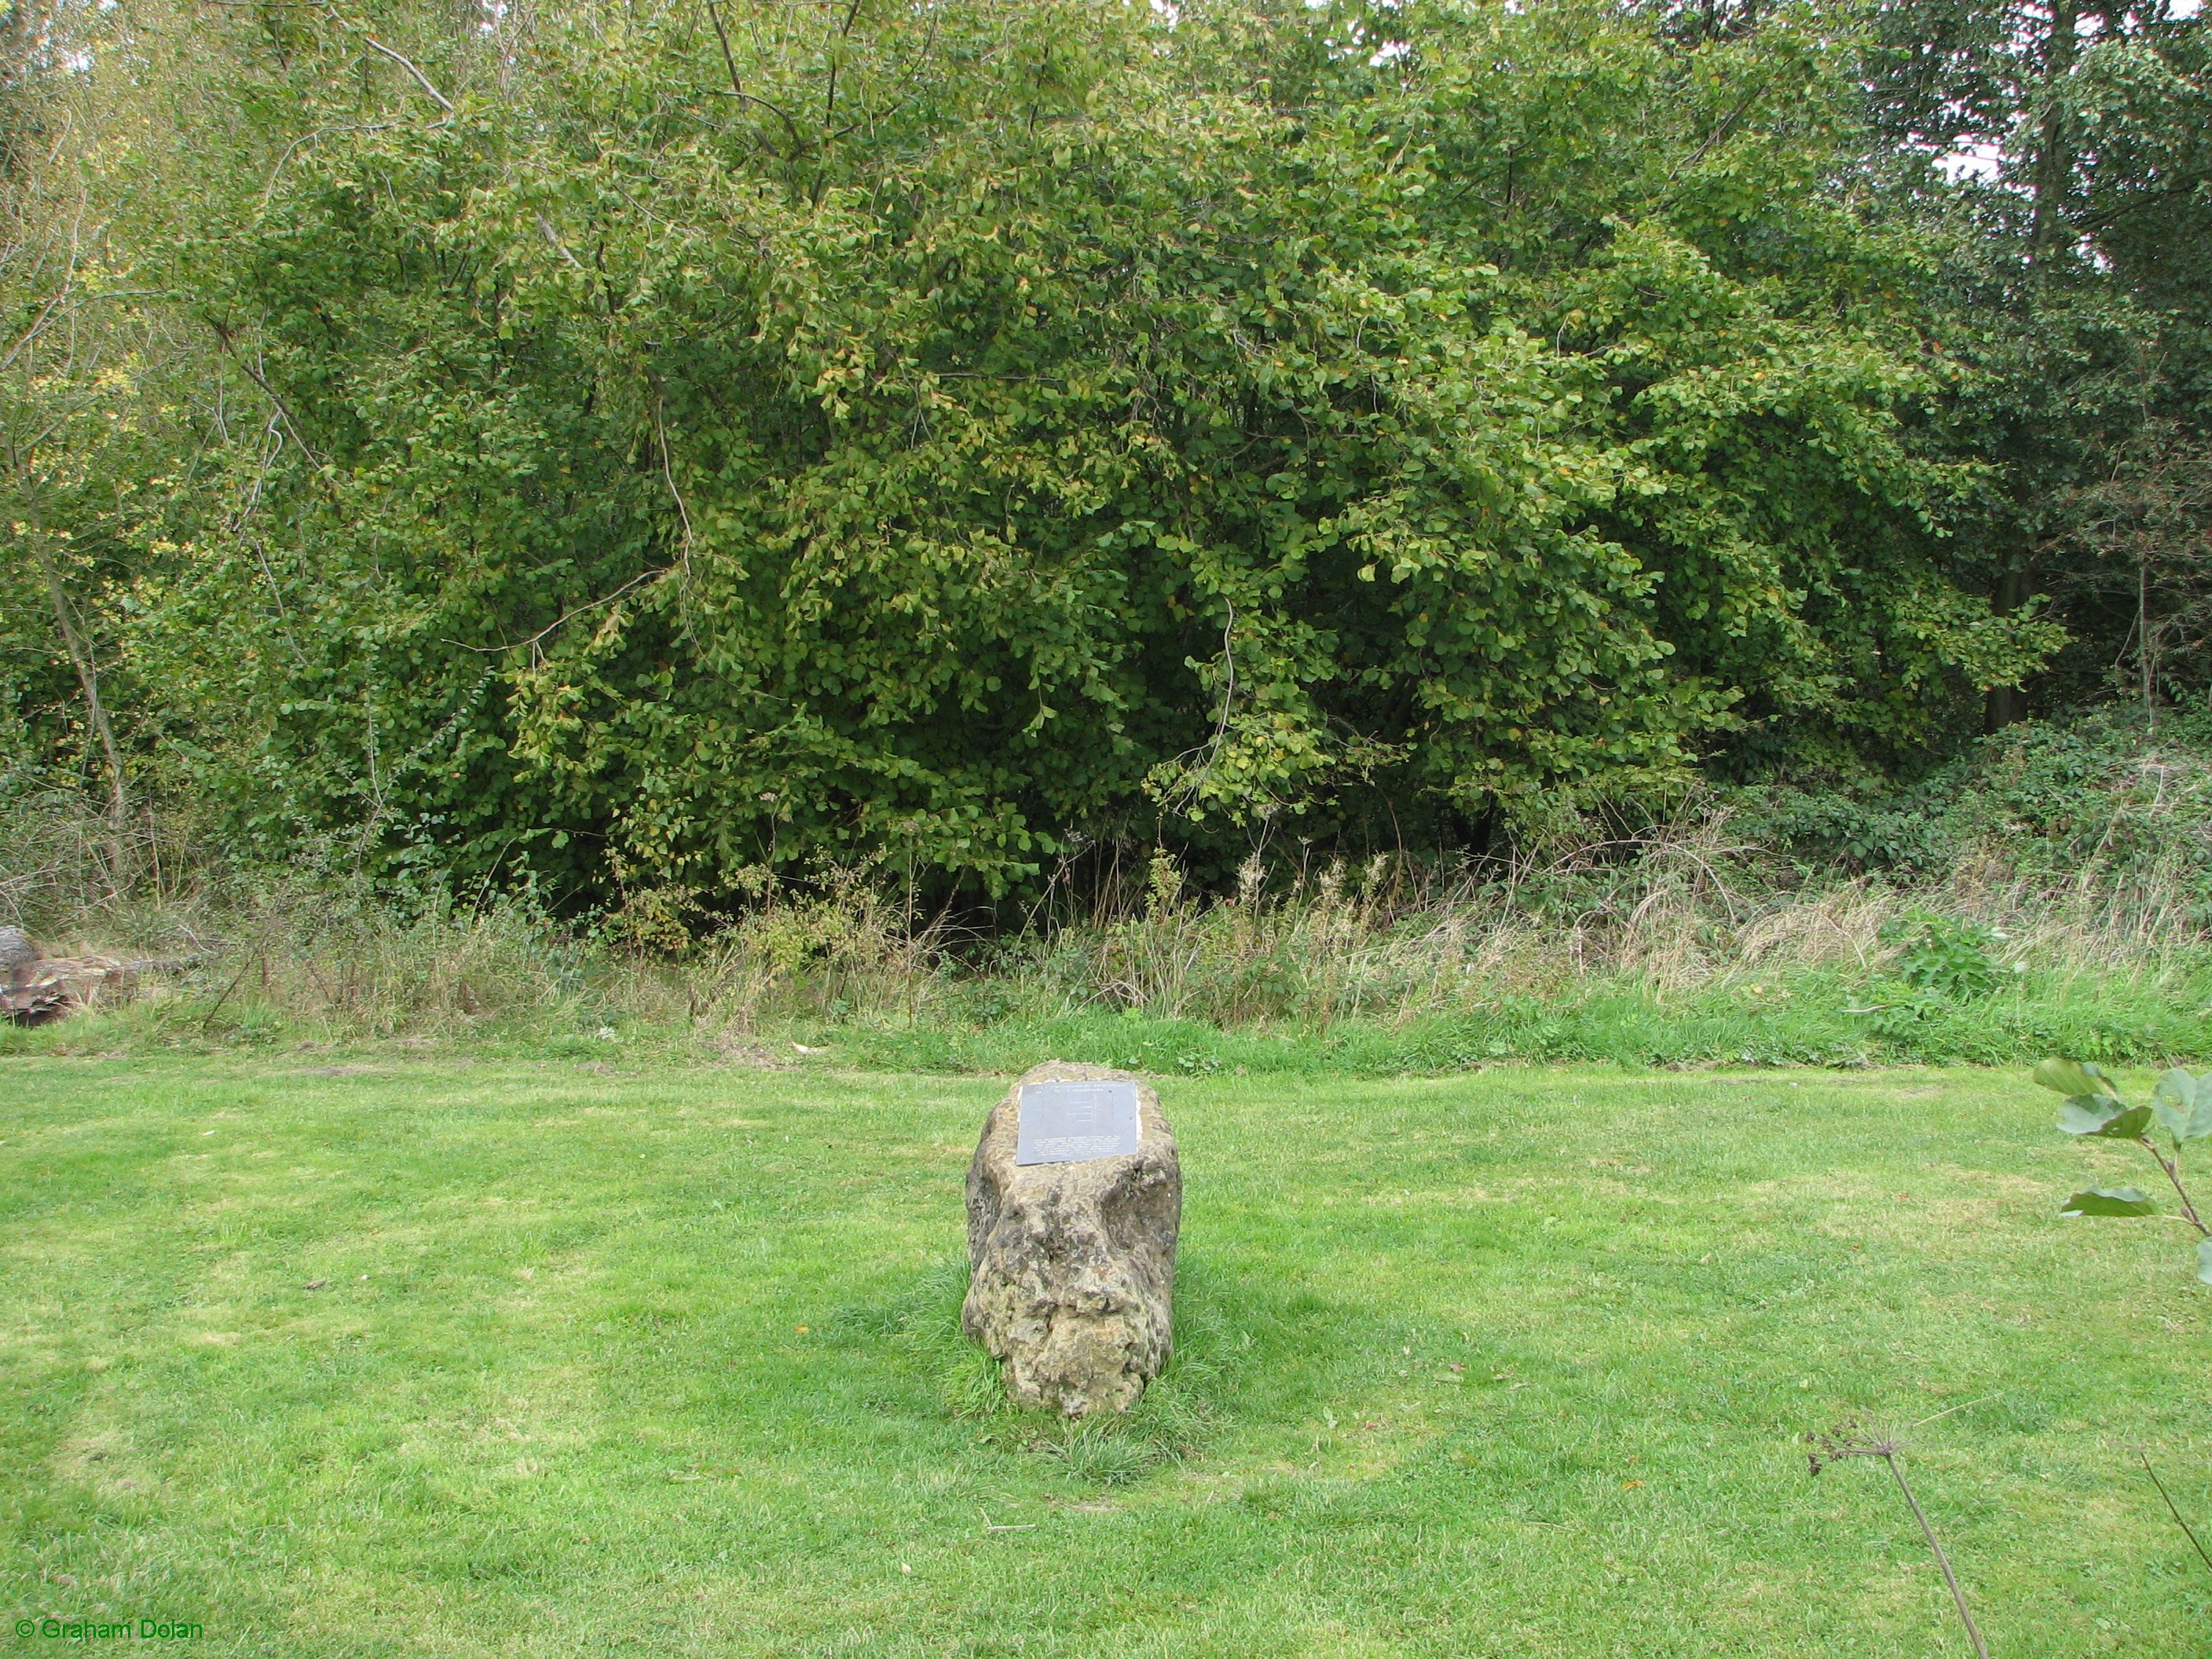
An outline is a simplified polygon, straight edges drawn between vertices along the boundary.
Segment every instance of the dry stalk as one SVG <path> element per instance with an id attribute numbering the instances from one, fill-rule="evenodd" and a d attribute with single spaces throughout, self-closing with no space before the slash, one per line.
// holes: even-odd
<path id="1" fill-rule="evenodd" d="M 1908 1481 L 1900 1457 L 1901 1443 L 1899 1436 L 1869 1432 L 1855 1421 L 1845 1421 L 1824 1434 L 1808 1434 L 1809 1473 L 1816 1476 L 1829 1464 L 1852 1458 L 1878 1458 L 1885 1462 L 1908 1504 L 1939 1566 L 1970 1640 L 1979 1659 L 1989 1659 L 1988 1651 L 1952 1567 Z"/>

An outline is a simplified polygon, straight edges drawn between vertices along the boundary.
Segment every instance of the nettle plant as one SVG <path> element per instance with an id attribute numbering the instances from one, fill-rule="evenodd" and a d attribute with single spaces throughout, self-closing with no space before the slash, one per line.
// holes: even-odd
<path id="1" fill-rule="evenodd" d="M 1910 936 L 1897 961 L 1899 975 L 1917 992 L 1963 1002 L 1990 994 L 2008 981 L 2024 963 L 2008 971 L 1998 960 L 1996 952 L 2009 941 L 2002 930 L 1915 908 L 1883 930 L 1886 935 Z"/>
<path id="2" fill-rule="evenodd" d="M 1885 943 L 1899 945 L 1894 978 L 1878 979 L 1871 988 L 1881 1000 L 1848 1012 L 1871 1016 L 1875 1033 L 1889 1037 L 1907 1037 L 1922 1021 L 1991 995 L 2025 970 L 2024 963 L 2006 969 L 1996 955 L 2010 940 L 2002 931 L 1972 921 L 1943 915 L 1916 908 L 1885 923 L 1879 934 Z"/>
<path id="3" fill-rule="evenodd" d="M 2107 1075 L 2096 1064 L 2055 1057 L 2040 1062 L 2033 1073 L 2035 1082 L 2065 1097 L 2057 1126 L 2076 1137 L 2135 1140 L 2157 1161 L 2178 1194 L 2183 1218 L 2198 1232 L 2197 1279 L 2212 1285 L 2212 1231 L 2200 1216 L 2183 1183 L 2178 1165 L 2182 1148 L 2188 1142 L 2212 1134 L 2212 1073 L 2200 1077 L 2179 1068 L 2167 1071 L 2156 1085 L 2149 1104 L 2128 1105 Z M 2069 1197 L 2059 1213 L 2069 1216 L 2136 1217 L 2159 1213 L 2147 1194 L 2135 1187 L 2091 1188 Z M 2172 1156 L 2162 1152 L 2153 1135 L 2154 1121 L 2172 1139 Z"/>

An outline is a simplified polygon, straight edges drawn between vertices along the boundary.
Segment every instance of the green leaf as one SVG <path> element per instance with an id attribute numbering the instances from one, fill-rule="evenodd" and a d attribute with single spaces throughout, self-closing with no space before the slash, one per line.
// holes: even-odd
<path id="1" fill-rule="evenodd" d="M 2115 1188 L 2094 1188 L 2075 1194 L 2065 1201 L 2059 1212 L 2062 1216 L 2137 1217 L 2156 1213 L 2154 1206 L 2142 1190 L 2130 1186 Z"/>
<path id="2" fill-rule="evenodd" d="M 2193 1112 L 2196 1080 L 2191 1073 L 2177 1068 L 2164 1073 L 2154 1088 L 2152 1104 L 2158 1121 L 2178 1141 L 2182 1139 Z"/>
<path id="3" fill-rule="evenodd" d="M 2178 1067 L 2164 1073 L 2154 1091 L 2154 1106 L 2160 1121 L 2178 1143 L 2212 1134 L 2212 1073 L 2200 1078 Z"/>
<path id="4" fill-rule="evenodd" d="M 2033 1075 L 2034 1083 L 2071 1098 L 2084 1097 L 2118 1099 L 2117 1091 L 2098 1065 L 2051 1056 L 2037 1064 Z"/>
<path id="5" fill-rule="evenodd" d="M 2069 1099 L 2062 1109 L 2057 1125 L 2063 1132 L 2077 1136 L 2130 1139 L 2139 1138 L 2153 1120 L 2149 1106 L 2126 1107 L 2111 1098 L 2085 1097 Z"/>
<path id="6" fill-rule="evenodd" d="M 2197 1276 L 2200 1281 L 2212 1285 L 2212 1237 L 2201 1241 L 2198 1248 Z"/>

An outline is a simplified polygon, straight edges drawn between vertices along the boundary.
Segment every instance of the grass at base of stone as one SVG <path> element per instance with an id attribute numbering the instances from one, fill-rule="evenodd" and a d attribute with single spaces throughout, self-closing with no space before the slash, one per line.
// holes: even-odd
<path id="1" fill-rule="evenodd" d="M 1187 1178 L 1174 1366 L 1129 1421 L 1067 1430 L 992 1408 L 987 1364 L 957 1340 L 962 1174 L 998 1082 L 978 1079 L 428 1057 L 180 1056 L 0 1060 L 0 1616 L 199 1622 L 195 1653 L 312 1659 L 598 1654 L 1069 1659 L 1084 1655 L 1856 1659 L 1964 1650 L 1941 1577 L 1882 1470 L 1850 1465 L 1808 1480 L 1800 1437 L 1848 1417 L 1909 1425 L 1908 1466 L 1985 1632 L 2002 1659 L 2202 1655 L 2212 1625 L 2212 1584 L 2135 1460 L 2146 1452 L 2185 1515 L 2212 1517 L 2212 1301 L 2172 1221 L 2066 1222 L 2055 1211 L 2070 1191 L 2144 1180 L 2140 1149 L 2060 1136 L 2047 1097 L 2015 1073 L 1496 1070 L 1441 1079 L 1162 1075 Z"/>
<path id="2" fill-rule="evenodd" d="M 1081 1010 L 968 1022 L 940 1015 L 915 1021 L 807 1021 L 744 1030 L 690 1021 L 630 1019 L 595 1011 L 556 1011 L 393 1037 L 291 1018 L 246 996 L 210 1009 L 184 997 L 118 1008 L 30 1030 L 0 1025 L 0 1055 L 330 1051 L 339 1054 L 406 1052 L 612 1064 L 678 1060 L 781 1066 L 829 1064 L 886 1071 L 1016 1074 L 1044 1056 L 1171 1074 L 1437 1076 L 1504 1062 L 1599 1063 L 1642 1067 L 1751 1065 L 1836 1067 L 1904 1064 L 2029 1065 L 2051 1053 L 2117 1064 L 2186 1064 L 2212 1060 L 2212 1014 L 2203 986 L 2112 976 L 2096 980 L 2036 972 L 1990 996 L 1958 1000 L 1869 988 L 1836 975 L 1811 973 L 1663 998 L 1641 985 L 1583 981 L 1549 996 L 1513 996 L 1453 1012 L 1308 1024 L 1223 1026 L 1133 1011 Z"/>
<path id="3" fill-rule="evenodd" d="M 1178 1321 L 1170 1363 L 1130 1412 L 1075 1420 L 1016 1407 L 1007 1397 L 998 1364 L 962 1334 L 959 1316 L 969 1279 L 965 1258 L 952 1256 L 934 1266 L 884 1305 L 842 1307 L 830 1316 L 830 1328 L 869 1333 L 890 1339 L 929 1380 L 947 1415 L 979 1423 L 981 1440 L 1003 1449 L 1034 1451 L 1056 1460 L 1079 1478 L 1109 1486 L 1132 1481 L 1164 1462 L 1177 1462 L 1194 1455 L 1218 1414 L 1238 1340 L 1210 1308 L 1201 1267 L 1186 1267 L 1180 1287 L 1185 1302 L 1198 1308 Z"/>

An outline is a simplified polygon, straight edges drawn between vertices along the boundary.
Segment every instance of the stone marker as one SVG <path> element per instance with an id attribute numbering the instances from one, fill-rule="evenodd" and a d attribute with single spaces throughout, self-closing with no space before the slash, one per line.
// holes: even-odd
<path id="1" fill-rule="evenodd" d="M 1165 1363 L 1170 1350 L 1172 1284 L 1182 1185 L 1176 1147 L 1152 1087 L 1109 1068 L 1050 1061 L 1027 1073 L 989 1115 L 967 1176 L 966 1200 L 971 1282 L 963 1310 L 963 1328 L 1002 1363 L 1006 1386 L 1016 1401 L 1078 1418 L 1101 1408 L 1127 1410 Z"/>

